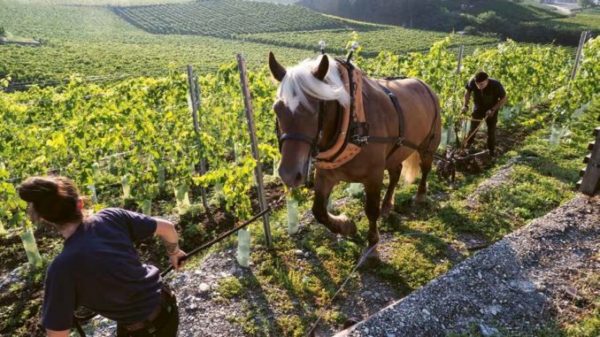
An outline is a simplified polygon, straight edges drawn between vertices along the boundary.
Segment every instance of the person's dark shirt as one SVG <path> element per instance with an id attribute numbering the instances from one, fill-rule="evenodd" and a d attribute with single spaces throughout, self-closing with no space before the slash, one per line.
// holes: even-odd
<path id="1" fill-rule="evenodd" d="M 474 112 L 484 112 L 490 109 L 500 100 L 506 96 L 505 90 L 501 83 L 495 79 L 489 78 L 489 83 L 483 90 L 479 90 L 476 85 L 475 79 L 471 79 L 466 85 L 465 88 L 473 94 L 474 102 Z"/>
<path id="2" fill-rule="evenodd" d="M 142 321 L 148 317 L 160 302 L 161 281 L 158 269 L 154 266 L 142 264 L 132 242 L 152 236 L 156 232 L 157 222 L 148 216 L 116 208 L 108 208 L 99 212 L 83 223 L 70 237 L 65 240 L 63 250 L 51 263 L 46 274 L 42 315 L 42 323 L 45 328 L 56 331 L 69 330 L 72 326 L 73 312 L 80 304 L 108 318 L 124 324 Z"/>

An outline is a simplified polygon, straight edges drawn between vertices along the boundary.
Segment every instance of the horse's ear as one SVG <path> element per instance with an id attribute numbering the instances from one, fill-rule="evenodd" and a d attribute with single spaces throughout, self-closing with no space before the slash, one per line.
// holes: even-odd
<path id="1" fill-rule="evenodd" d="M 285 76 L 286 74 L 286 70 L 283 66 L 279 64 L 274 55 L 272 51 L 269 54 L 269 66 L 272 74 L 277 81 L 281 82 Z"/>
<path id="2" fill-rule="evenodd" d="M 313 70 L 313 75 L 318 79 L 322 81 L 325 77 L 326 76 L 329 69 L 329 59 L 327 55 L 323 55 L 320 63 L 318 67 L 314 72 Z"/>

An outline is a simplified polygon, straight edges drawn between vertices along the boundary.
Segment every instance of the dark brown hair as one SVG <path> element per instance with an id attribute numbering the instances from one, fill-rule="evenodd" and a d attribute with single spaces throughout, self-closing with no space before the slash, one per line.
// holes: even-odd
<path id="1" fill-rule="evenodd" d="M 65 177 L 57 176 L 48 176 L 44 177 L 31 177 L 24 181 L 18 188 L 19 196 L 30 204 L 30 215 L 34 221 L 44 220 L 59 226 L 75 222 L 80 222 L 84 219 L 82 212 L 77 206 L 79 198 L 79 194 L 74 182 Z"/>
<path id="2" fill-rule="evenodd" d="M 482 71 L 480 71 L 476 73 L 475 77 L 475 81 L 479 83 L 484 81 L 488 79 L 489 77 L 489 76 L 486 72 Z"/>

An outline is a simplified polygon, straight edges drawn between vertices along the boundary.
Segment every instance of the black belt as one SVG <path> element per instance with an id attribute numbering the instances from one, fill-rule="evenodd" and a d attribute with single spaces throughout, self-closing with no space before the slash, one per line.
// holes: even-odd
<path id="1" fill-rule="evenodd" d="M 177 314 L 177 310 L 176 299 L 171 290 L 165 283 L 161 291 L 161 297 L 159 306 L 152 312 L 146 320 L 121 326 L 126 331 L 128 336 L 134 337 L 138 335 L 143 336 L 154 333 L 164 326 L 173 314 Z"/>

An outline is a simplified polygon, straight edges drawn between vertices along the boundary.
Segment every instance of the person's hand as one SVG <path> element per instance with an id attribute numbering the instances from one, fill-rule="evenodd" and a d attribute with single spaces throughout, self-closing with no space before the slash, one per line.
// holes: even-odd
<path id="1" fill-rule="evenodd" d="M 462 113 L 466 113 L 468 110 L 468 106 L 464 105 L 461 110 Z"/>
<path id="2" fill-rule="evenodd" d="M 180 249 L 179 249 L 173 254 L 169 255 L 169 259 L 171 264 L 176 271 L 177 271 L 182 267 L 184 266 L 185 262 L 180 262 L 180 259 L 188 255 L 185 252 Z"/>

